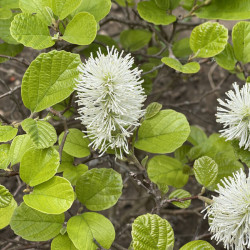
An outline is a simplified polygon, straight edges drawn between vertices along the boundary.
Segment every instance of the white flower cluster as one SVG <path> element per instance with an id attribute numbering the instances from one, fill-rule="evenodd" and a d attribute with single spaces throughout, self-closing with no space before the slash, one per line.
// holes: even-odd
<path id="1" fill-rule="evenodd" d="M 250 248 L 250 177 L 247 178 L 243 170 L 235 173 L 232 177 L 222 179 L 222 185 L 218 185 L 218 189 L 216 192 L 220 195 L 217 197 L 213 197 L 214 203 L 207 208 L 207 213 L 205 217 L 208 215 L 209 222 L 210 226 L 209 230 L 213 233 L 212 239 L 215 239 L 218 243 L 223 242 L 225 248 L 229 249 L 242 250 Z"/>
<path id="2" fill-rule="evenodd" d="M 228 91 L 226 94 L 229 99 L 226 99 L 225 102 L 218 98 L 219 103 L 222 107 L 217 108 L 218 111 L 216 115 L 217 119 L 217 122 L 222 123 L 224 128 L 225 129 L 221 130 L 223 136 L 227 138 L 227 140 L 231 140 L 235 139 L 239 140 L 239 146 L 245 149 L 250 151 L 250 84 L 246 83 L 240 90 L 236 82 L 233 85 L 234 91 L 232 90 Z"/>
<path id="3" fill-rule="evenodd" d="M 86 128 L 86 133 L 91 141 L 90 145 L 96 150 L 99 149 L 102 155 L 108 149 L 114 149 L 118 155 L 122 158 L 122 152 L 129 154 L 128 139 L 132 134 L 135 128 L 140 125 L 138 120 L 144 115 L 143 104 L 145 96 L 142 86 L 143 81 L 140 77 L 141 71 L 136 68 L 132 68 L 134 60 L 129 53 L 123 58 L 123 52 L 119 53 L 113 46 L 111 49 L 107 48 L 108 54 L 106 55 L 102 54 L 100 48 L 95 59 L 92 54 L 89 59 L 80 66 L 81 75 L 79 83 L 76 87 L 79 107 L 78 111 L 80 115 L 79 119 Z"/>

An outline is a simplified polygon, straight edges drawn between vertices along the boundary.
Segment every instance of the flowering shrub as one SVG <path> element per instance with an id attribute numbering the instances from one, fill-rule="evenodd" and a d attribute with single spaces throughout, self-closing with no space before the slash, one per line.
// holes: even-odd
<path id="1" fill-rule="evenodd" d="M 249 179 L 243 169 L 250 166 L 250 87 L 249 83 L 250 41 L 250 23 L 244 20 L 250 17 L 250 1 L 218 0 L 17 0 L 0 0 L 0 73 L 5 73 L 0 81 L 0 184 L 0 249 L 77 249 L 81 250 L 98 249 L 151 249 L 234 249 L 241 250 L 250 248 L 250 201 Z M 199 127 L 184 114 L 191 113 L 191 108 L 186 110 L 181 107 L 198 107 L 210 95 L 218 95 L 217 112 L 213 119 L 224 128 L 207 136 L 208 129 Z M 192 93 L 193 100 L 180 103 L 159 103 L 167 97 L 162 94 L 169 92 L 168 98 L 175 95 L 173 85 L 179 87 L 180 81 L 192 83 L 207 70 L 210 84 L 201 96 Z M 201 222 L 196 221 L 196 233 L 189 231 L 192 235 L 186 238 L 176 228 L 175 221 L 178 216 L 201 216 L 201 210 L 205 211 L 207 231 L 204 235 L 199 232 Z M 213 80 L 212 73 L 220 67 L 223 77 L 218 83 Z M 182 95 L 181 88 L 176 99 Z M 237 79 L 235 84 L 229 77 Z M 183 232 L 186 228 L 181 225 Z"/>

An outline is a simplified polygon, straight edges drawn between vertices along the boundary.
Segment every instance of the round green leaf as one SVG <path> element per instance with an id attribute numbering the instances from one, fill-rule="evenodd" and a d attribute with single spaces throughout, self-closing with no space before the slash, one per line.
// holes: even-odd
<path id="1" fill-rule="evenodd" d="M 46 241 L 54 237 L 59 234 L 61 228 L 64 222 L 64 214 L 57 215 L 45 214 L 33 209 L 29 207 L 23 202 L 19 207 L 16 208 L 10 222 L 11 229 L 15 232 L 15 234 L 20 236 L 24 239 L 31 241 Z"/>
<path id="2" fill-rule="evenodd" d="M 55 237 L 51 243 L 51 250 L 78 250 L 74 245 L 72 241 L 69 238 L 67 233 L 63 235 L 60 234 L 56 237 Z"/>
<path id="3" fill-rule="evenodd" d="M 12 17 L 12 11 L 9 9 L 5 7 L 6 8 L 0 8 L 0 19 L 8 19 Z"/>
<path id="4" fill-rule="evenodd" d="M 203 156 L 195 161 L 194 164 L 194 171 L 196 179 L 200 184 L 206 187 L 212 185 L 216 179 L 218 172 L 218 166 L 216 162 L 214 160 L 207 156 Z"/>
<path id="5" fill-rule="evenodd" d="M 115 231 L 113 226 L 111 222 L 106 218 L 102 215 L 97 213 L 91 212 L 87 212 L 80 215 L 74 216 L 70 218 L 67 224 L 67 230 L 69 237 L 75 245 L 77 249 L 82 250 L 96 250 L 97 248 L 96 244 L 94 243 L 94 239 L 103 247 L 106 249 L 110 248 L 115 238 Z"/>
<path id="6" fill-rule="evenodd" d="M 111 8 L 111 0 L 94 0 L 96 1 L 90 0 L 82 0 L 81 4 L 80 5 L 75 12 L 76 13 L 83 12 L 87 12 L 91 14 L 95 17 L 96 22 L 98 22 L 106 16 L 109 12 Z"/>
<path id="7" fill-rule="evenodd" d="M 0 54 L 3 55 L 11 56 L 13 57 L 20 53 L 23 49 L 24 46 L 20 44 L 18 45 L 10 44 L 6 43 L 2 43 L 1 45 L 0 43 Z M 0 56 L 0 63 L 4 62 L 10 60 L 6 58 L 1 58 Z"/>
<path id="8" fill-rule="evenodd" d="M 72 185 L 76 185 L 76 183 L 79 177 L 87 171 L 88 171 L 88 166 L 84 164 L 80 164 L 77 166 L 75 166 L 71 164 L 72 165 L 67 166 L 63 173 L 63 177 L 67 179 Z"/>
<path id="9" fill-rule="evenodd" d="M 149 119 L 151 118 L 160 112 L 161 108 L 162 108 L 162 104 L 155 102 L 151 102 L 153 103 L 150 103 L 147 107 L 145 115 L 145 119 Z"/>
<path id="10" fill-rule="evenodd" d="M 232 141 L 232 145 L 234 149 L 234 151 L 237 157 L 238 158 L 243 162 L 249 167 L 250 167 L 250 151 L 246 150 L 243 150 L 245 149 L 239 147 L 239 142 L 237 140 L 233 140 L 235 141 Z"/>
<path id="11" fill-rule="evenodd" d="M 86 138 L 84 133 L 77 129 L 73 128 L 68 130 L 70 131 L 69 132 L 66 138 L 66 140 L 63 149 L 66 153 L 75 157 L 81 158 L 90 155 L 90 151 L 88 146 L 89 142 L 90 141 Z M 59 144 L 61 144 L 65 132 L 64 131 L 59 137 Z"/>
<path id="12" fill-rule="evenodd" d="M 47 6 L 45 1 L 43 0 L 19 0 L 19 6 L 22 11 L 22 12 L 32 14 L 32 13 L 36 13 L 36 14 L 47 26 L 51 25 L 52 21 L 52 17 L 49 12 L 46 6 Z"/>
<path id="13" fill-rule="evenodd" d="M 97 24 L 95 20 L 94 16 L 86 12 L 81 12 L 74 16 L 74 17 L 69 23 L 66 28 L 64 35 L 62 38 L 64 40 L 71 43 L 81 45 L 87 45 L 89 44 L 95 39 L 97 30 Z"/>
<path id="14" fill-rule="evenodd" d="M 173 43 L 173 47 L 172 48 L 174 55 L 178 58 L 187 58 L 192 54 L 192 50 L 190 49 L 189 42 L 189 37 L 186 37 Z"/>
<path id="15" fill-rule="evenodd" d="M 223 51 L 227 43 L 228 37 L 228 30 L 222 25 L 218 23 L 207 22 L 195 27 L 192 32 L 190 38 L 190 47 L 195 54 L 195 57 L 200 57 L 205 58 L 212 57 L 218 54 L 222 51 Z"/>
<path id="16" fill-rule="evenodd" d="M 31 118 L 26 118 L 21 124 L 24 131 L 29 135 L 35 146 L 39 149 L 47 148 L 52 146 L 56 143 L 57 139 L 57 136 L 56 131 L 53 126 L 49 123 L 45 121 L 38 121 L 34 120 Z"/>
<path id="17" fill-rule="evenodd" d="M 169 222 L 155 214 L 146 214 L 136 218 L 132 225 L 132 230 L 133 248 L 134 250 L 149 249 L 156 249 L 160 250 L 173 249 L 174 245 L 174 233 L 172 228 Z"/>
<path id="18" fill-rule="evenodd" d="M 178 189 L 174 191 L 169 195 L 169 199 L 178 198 L 176 199 L 186 198 L 191 196 L 189 192 L 185 190 L 181 189 Z M 171 203 L 178 207 L 181 208 L 188 208 L 190 206 L 191 202 L 191 200 L 185 200 L 187 201 L 177 202 L 175 201 Z"/>
<path id="19" fill-rule="evenodd" d="M 18 44 L 18 42 L 12 37 L 10 33 L 10 29 L 11 23 L 14 17 L 12 16 L 11 18 L 7 19 L 0 19 L 0 36 L 1 40 L 2 40 L 7 43 L 10 44 Z"/>
<path id="20" fill-rule="evenodd" d="M 196 250 L 215 250 L 215 249 L 212 245 L 205 241 L 201 240 L 197 240 L 189 242 L 180 248 L 180 250 L 191 250 L 189 249 Z"/>
<path id="21" fill-rule="evenodd" d="M 11 34 L 14 39 L 19 42 L 28 47 L 39 50 L 53 46 L 55 43 L 50 35 L 50 33 L 48 27 L 38 16 L 34 14 L 24 13 L 20 13 L 15 16 L 14 19 L 11 24 L 10 31 Z"/>
<path id="22" fill-rule="evenodd" d="M 149 0 L 151 1 L 143 1 L 139 3 L 138 2 L 137 8 L 139 15 L 145 20 L 149 22 L 153 23 L 157 25 L 167 25 L 176 21 L 176 17 L 172 15 L 168 15 L 164 9 L 159 8 L 156 4 L 154 0 Z"/>
<path id="23" fill-rule="evenodd" d="M 250 38 L 249 34 L 250 30 L 250 22 L 242 21 L 240 22 L 238 22 L 233 28 L 232 35 L 233 47 L 235 56 L 237 60 L 243 62 L 243 63 L 247 63 L 250 62 Z"/>
<path id="24" fill-rule="evenodd" d="M 161 110 L 158 114 L 151 118 L 144 121 L 140 127 L 138 133 L 138 139 L 135 144 L 135 147 L 142 150 L 153 153 L 169 153 L 174 151 L 184 143 L 188 137 L 190 132 L 190 128 L 187 120 L 184 115 L 173 110 Z"/>
<path id="25" fill-rule="evenodd" d="M 9 225 L 12 215 L 14 211 L 17 206 L 17 204 L 13 197 L 10 203 L 7 207 L 1 208 L 0 209 L 0 229 L 1 229 L 7 226 L 8 225 Z"/>
<path id="26" fill-rule="evenodd" d="M 53 11 L 59 18 L 61 20 L 65 18 L 71 13 L 80 5 L 81 1 L 82 0 L 52 0 L 52 1 L 50 6 Z"/>
<path id="27" fill-rule="evenodd" d="M 21 161 L 23 154 L 32 147 L 33 147 L 33 144 L 29 136 L 30 135 L 24 134 L 26 135 L 20 135 L 15 137 L 11 144 L 10 149 L 9 155 L 11 163 L 11 165 L 13 165 Z"/>
<path id="28" fill-rule="evenodd" d="M 227 43 L 227 44 L 224 50 L 219 54 L 215 56 L 216 63 L 223 68 L 230 71 L 234 70 L 235 66 L 237 61 L 235 57 L 233 47 L 232 48 L 231 44 Z"/>
<path id="29" fill-rule="evenodd" d="M 97 211 L 104 210 L 113 206 L 118 200 L 122 193 L 123 185 L 121 175 L 112 169 L 101 168 L 101 169 L 94 168 L 88 171 L 79 178 L 76 184 L 76 192 L 78 200 L 83 204 L 90 210 Z"/>
<path id="30" fill-rule="evenodd" d="M 22 98 L 25 106 L 33 112 L 38 112 L 51 106 L 67 98 L 74 90 L 76 83 L 76 79 L 79 75 L 78 67 L 81 63 L 79 55 L 63 51 L 58 51 L 54 50 L 48 53 L 42 53 L 31 63 L 29 67 L 26 71 L 23 78 L 22 83 Z"/>
<path id="31" fill-rule="evenodd" d="M 19 8 L 19 0 L 0 0 L 0 6 L 4 6 L 6 8 L 14 9 Z"/>
<path id="32" fill-rule="evenodd" d="M 146 30 L 135 29 L 133 30 L 125 30 L 121 33 L 120 37 L 120 41 L 124 49 L 125 48 L 126 50 L 135 51 L 136 51 L 142 48 L 146 45 L 148 44 L 151 39 L 152 35 L 151 32 L 150 32 Z"/>
<path id="33" fill-rule="evenodd" d="M 207 140 L 207 137 L 204 131 L 200 128 L 196 126 L 190 126 L 191 132 L 190 130 L 190 134 L 187 140 L 192 144 L 195 146 L 200 144 Z"/>
<path id="34" fill-rule="evenodd" d="M 12 197 L 12 196 L 8 189 L 7 190 L 4 186 L 0 185 L 0 209 L 3 208 L 7 207 L 11 203 Z"/>
<path id="35" fill-rule="evenodd" d="M 0 146 L 0 169 L 6 169 L 10 163 L 10 159 L 9 154 L 10 145 L 8 144 L 3 144 L 1 145 Z"/>
<path id="36" fill-rule="evenodd" d="M 12 140 L 16 135 L 18 131 L 18 129 L 16 128 L 11 127 L 13 126 L 1 126 L 0 124 L 0 142 L 6 142 Z"/>
<path id="37" fill-rule="evenodd" d="M 74 157 L 70 155 L 63 151 L 62 150 L 61 161 L 60 165 L 57 171 L 59 173 L 65 171 L 66 169 L 71 167 L 74 163 Z"/>
<path id="38" fill-rule="evenodd" d="M 217 0 L 215 1 L 211 1 L 208 5 L 198 9 L 195 13 L 199 18 L 212 19 L 233 20 L 240 20 L 249 19 L 250 13 L 250 2 L 247 0 L 236 1 L 234 0 Z"/>
<path id="39" fill-rule="evenodd" d="M 187 74 L 197 73 L 200 69 L 200 67 L 199 63 L 195 62 L 191 62 L 184 65 L 183 65 L 176 59 L 168 57 L 165 57 L 161 59 L 161 61 L 170 67 L 176 70 L 177 71 Z"/>
<path id="40" fill-rule="evenodd" d="M 160 8 L 166 10 L 168 10 L 171 6 L 171 0 L 155 0 L 156 5 Z"/>
<path id="41" fill-rule="evenodd" d="M 44 182 L 52 178 L 56 173 L 60 163 L 60 159 L 59 154 L 56 149 L 53 148 L 41 149 L 30 148 L 30 149 L 26 151 L 21 160 L 20 167 L 20 176 L 22 180 L 26 183 L 31 186 L 35 186 Z"/>
<path id="42" fill-rule="evenodd" d="M 181 188 L 182 187 L 187 183 L 189 176 L 190 175 L 186 174 L 186 169 L 184 165 L 179 161 L 175 159 L 168 156 L 162 155 L 158 155 L 160 156 L 156 156 L 149 160 L 148 165 L 147 172 L 149 177 L 151 181 L 157 184 L 162 184 L 169 185 L 173 186 L 177 188 Z"/>
<path id="43" fill-rule="evenodd" d="M 54 214 L 60 214 L 68 210 L 71 206 L 74 200 L 74 192 L 72 187 L 69 182 L 65 179 L 61 177 L 56 176 L 51 179 L 35 187 L 34 188 L 32 193 L 23 197 L 24 202 L 30 207 L 39 211 L 43 213 Z"/>

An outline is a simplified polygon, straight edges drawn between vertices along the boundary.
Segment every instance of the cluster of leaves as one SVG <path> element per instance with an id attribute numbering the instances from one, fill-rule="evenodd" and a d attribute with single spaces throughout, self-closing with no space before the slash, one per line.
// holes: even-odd
<path id="1" fill-rule="evenodd" d="M 127 9 L 134 8 L 142 19 L 135 23 L 110 17 L 102 20 L 111 10 L 111 0 L 0 0 L 0 38 L 5 42 L 0 45 L 1 62 L 20 53 L 25 46 L 37 50 L 48 49 L 45 53 L 41 53 L 30 64 L 24 74 L 21 87 L 22 104 L 30 111 L 30 116 L 10 125 L 0 124 L 0 166 L 5 176 L 16 173 L 26 185 L 22 203 L 18 206 L 12 194 L 4 186 L 0 185 L 0 229 L 9 225 L 16 234 L 29 241 L 47 241 L 53 238 L 50 249 L 95 249 L 99 246 L 108 249 L 113 244 L 115 237 L 115 229 L 111 222 L 103 215 L 96 212 L 108 209 L 116 204 L 122 193 L 123 183 L 121 174 L 110 168 L 93 168 L 89 170 L 87 165 L 82 163 L 75 165 L 75 158 L 81 159 L 92 155 L 89 142 L 82 131 L 74 127 L 67 129 L 67 119 L 75 116 L 71 104 L 79 72 L 78 67 L 81 63 L 80 54 L 65 51 L 72 43 L 84 57 L 95 54 L 101 43 L 101 50 L 106 53 L 105 46 L 121 47 L 127 51 L 134 52 L 146 51 L 147 61 L 142 63 L 145 93 L 150 93 L 152 86 L 152 80 L 157 74 L 157 70 L 164 64 L 183 74 L 194 74 L 200 70 L 199 58 L 214 58 L 218 65 L 248 82 L 245 66 L 250 60 L 249 52 L 250 40 L 248 35 L 250 28 L 250 22 L 240 21 L 234 27 L 232 33 L 232 46 L 228 41 L 228 29 L 217 22 L 205 22 L 193 28 L 190 36 L 179 40 L 176 33 L 169 39 L 162 29 L 163 25 L 184 26 L 190 16 L 195 15 L 200 18 L 234 20 L 247 18 L 250 13 L 250 1 L 218 0 L 211 1 L 177 0 L 158 0 L 140 1 L 136 7 L 134 1 L 116 0 L 117 4 Z M 156 211 L 168 201 L 180 208 L 188 208 L 193 197 L 183 188 L 193 174 L 200 185 L 213 192 L 221 179 L 244 167 L 239 159 L 250 167 L 249 152 L 241 149 L 234 143 L 227 142 L 217 134 L 213 134 L 209 137 L 198 127 L 190 126 L 185 115 L 170 109 L 163 110 L 159 103 L 151 103 L 147 108 L 146 113 L 137 132 L 132 139 L 131 152 L 125 159 L 138 167 L 153 189 L 148 190 L 154 195 L 156 189 L 161 192 L 161 200 L 156 202 Z M 132 238 L 131 249 L 174 249 L 174 232 L 169 222 L 155 214 L 146 214 L 138 217 L 132 225 Z M 122 30 L 118 42 L 108 36 L 97 35 L 97 31 L 108 21 L 114 21 L 141 27 Z M 65 214 L 75 201 L 86 207 L 90 211 L 73 215 L 65 224 Z M 214 249 L 208 242 L 197 240 L 186 244 L 180 249 Z M 134 153 L 134 148 L 150 153 L 156 154 L 148 160 L 148 154 L 140 164 Z M 190 12 L 179 21 L 171 10 L 181 7 Z M 57 120 L 65 125 L 65 131 L 59 135 L 50 120 Z M 175 190 L 169 192 L 169 185 Z M 138 54 L 138 61 L 142 55 Z"/>

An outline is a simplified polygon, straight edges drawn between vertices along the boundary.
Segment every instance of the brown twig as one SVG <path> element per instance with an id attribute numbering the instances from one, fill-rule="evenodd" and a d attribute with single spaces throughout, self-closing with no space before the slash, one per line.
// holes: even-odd
<path id="1" fill-rule="evenodd" d="M 4 171 L 6 172 L 1 172 L 0 175 L 0 177 L 10 177 L 14 176 L 19 175 L 19 172 L 13 171 Z"/>
<path id="2" fill-rule="evenodd" d="M 21 88 L 21 85 L 17 86 L 9 91 L 1 95 L 0 94 L 0 99 L 1 99 L 7 96 L 11 95 L 17 90 Z"/>
<path id="3" fill-rule="evenodd" d="M 1 59 L 2 58 L 5 58 L 10 60 L 14 60 L 23 64 L 26 66 L 29 66 L 30 64 L 31 63 L 27 62 L 25 58 L 21 58 L 13 57 L 5 55 L 0 54 Z"/>

